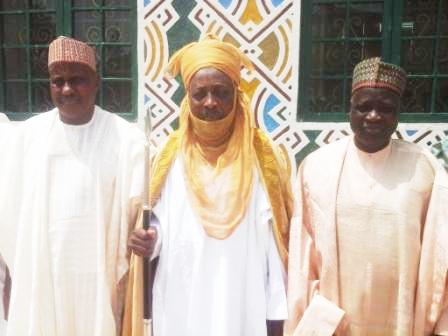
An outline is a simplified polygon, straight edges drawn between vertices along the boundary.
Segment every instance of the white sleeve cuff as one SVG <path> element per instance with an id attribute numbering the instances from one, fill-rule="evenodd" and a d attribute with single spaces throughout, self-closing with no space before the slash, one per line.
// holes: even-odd
<path id="1" fill-rule="evenodd" d="M 267 303 L 267 311 L 266 320 L 286 320 L 288 317 L 287 306 L 286 293 L 284 285 L 282 281 L 281 283 L 272 284 L 271 282 L 269 285 Z"/>
<path id="2" fill-rule="evenodd" d="M 160 253 L 162 242 L 162 231 L 160 223 L 157 217 L 153 215 L 151 216 L 150 227 L 151 227 L 155 229 L 157 233 L 156 243 L 155 243 L 153 252 L 150 257 L 151 261 L 158 257 Z"/>
<path id="3" fill-rule="evenodd" d="M 288 317 L 286 291 L 286 275 L 276 244 L 271 225 L 270 223 L 269 233 L 268 254 L 267 256 L 268 260 L 268 273 L 266 295 L 267 308 L 266 313 L 266 320 L 286 320 Z"/>

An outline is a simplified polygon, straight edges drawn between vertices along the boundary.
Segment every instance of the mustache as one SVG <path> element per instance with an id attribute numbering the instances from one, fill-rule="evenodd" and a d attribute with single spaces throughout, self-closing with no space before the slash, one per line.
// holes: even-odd
<path id="1" fill-rule="evenodd" d="M 66 104 L 77 103 L 79 102 L 79 98 L 74 96 L 69 96 L 71 97 L 60 97 L 56 100 L 61 104 Z"/>
<path id="2" fill-rule="evenodd" d="M 220 119 L 224 117 L 224 113 L 222 110 L 218 109 L 203 109 L 200 114 L 201 114 L 202 118 L 206 120 L 216 120 Z"/>

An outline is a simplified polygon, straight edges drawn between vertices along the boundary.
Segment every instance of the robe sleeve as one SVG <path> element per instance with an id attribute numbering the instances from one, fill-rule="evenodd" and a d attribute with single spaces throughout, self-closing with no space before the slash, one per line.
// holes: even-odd
<path id="1" fill-rule="evenodd" d="M 437 335 L 444 336 L 448 336 L 448 295 L 447 291 L 448 285 L 448 279 L 447 279 L 445 287 L 445 293 L 443 303 L 443 307 L 442 312 L 437 322 L 435 330 L 435 334 Z"/>
<path id="2" fill-rule="evenodd" d="M 18 219 L 20 215 L 19 209 L 22 204 L 19 200 L 21 199 L 21 192 L 24 186 L 23 184 L 22 171 L 24 167 L 23 154 L 24 153 L 23 128 L 18 126 L 12 127 L 3 124 L 0 128 L 0 200 L 0 253 L 11 274 L 13 273 L 13 261 L 15 257 L 16 245 L 16 240 L 18 233 Z"/>
<path id="3" fill-rule="evenodd" d="M 287 316 L 286 285 L 286 273 L 284 264 L 282 261 L 275 237 L 273 226 L 273 213 L 267 196 L 264 191 L 256 192 L 259 195 L 257 207 L 257 222 L 261 223 L 267 230 L 260 230 L 263 234 L 264 255 L 266 264 L 265 292 L 266 302 L 266 320 L 270 320 L 274 321 L 285 320 Z"/>
<path id="4" fill-rule="evenodd" d="M 122 146 L 122 152 L 120 158 L 122 162 L 120 162 L 121 166 L 117 183 L 116 190 L 120 190 L 120 215 L 120 220 L 119 224 L 120 228 L 120 232 L 118 246 L 118 255 L 116 275 L 117 281 L 120 281 L 129 269 L 129 254 L 127 246 L 129 234 L 134 228 L 142 202 L 143 186 L 144 158 L 144 137 L 136 137 Z"/>
<path id="5" fill-rule="evenodd" d="M 121 331 L 121 336 L 144 336 L 143 325 L 143 300 L 141 299 L 143 296 L 143 259 L 131 252 L 127 288 Z M 135 227 L 136 229 L 143 227 L 142 211 L 139 211 Z"/>
<path id="6" fill-rule="evenodd" d="M 130 261 L 130 265 L 125 302 L 125 306 L 123 316 L 121 332 L 121 336 L 144 336 L 143 323 L 143 313 L 144 309 L 143 304 L 143 261 L 144 259 L 131 252 Z M 162 234 L 161 224 L 157 216 L 159 206 L 160 202 L 158 202 L 152 211 L 154 215 L 151 219 L 151 225 L 155 226 L 157 231 L 157 240 L 151 260 L 155 259 L 159 255 L 162 243 Z M 135 229 L 142 228 L 143 224 L 142 212 L 140 207 L 137 218 L 135 222 Z M 152 151 L 153 154 L 156 151 Z"/>
<path id="7" fill-rule="evenodd" d="M 321 258 L 316 247 L 312 219 L 308 210 L 309 197 L 304 176 L 304 171 L 306 164 L 306 159 L 299 168 L 297 177 L 298 187 L 294 190 L 295 198 L 295 212 L 291 222 L 289 251 L 288 274 L 288 319 L 285 323 L 284 330 L 285 335 L 297 336 L 314 335 L 331 336 L 335 331 L 343 319 L 344 313 L 339 307 L 319 294 Z"/>
<path id="8" fill-rule="evenodd" d="M 448 236 L 448 227 L 447 223 L 448 211 L 446 204 L 448 204 L 448 174 L 440 167 L 436 174 L 424 226 L 417 293 L 416 308 L 414 326 L 415 334 L 419 334 L 423 330 L 425 334 L 448 335 L 448 250 L 447 246 Z"/>
<path id="9" fill-rule="evenodd" d="M 2 258 L 0 254 L 0 321 L 4 320 L 6 317 L 5 311 L 6 307 L 6 289 L 7 271 L 7 267 Z"/>
<path id="10" fill-rule="evenodd" d="M 268 274 L 267 301 L 267 311 L 266 320 L 285 320 L 287 317 L 287 309 L 285 281 L 286 275 L 275 240 L 275 238 L 272 229 L 272 225 L 269 225 L 268 259 Z"/>

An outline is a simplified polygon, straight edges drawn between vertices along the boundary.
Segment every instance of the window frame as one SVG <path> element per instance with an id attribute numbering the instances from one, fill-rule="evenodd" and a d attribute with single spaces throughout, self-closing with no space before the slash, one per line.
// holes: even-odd
<path id="1" fill-rule="evenodd" d="M 93 4 L 88 6 L 73 6 L 71 1 L 63 1 L 55 0 L 53 9 L 31 9 L 28 2 L 26 2 L 26 8 L 11 10 L 0 11 L 0 18 L 9 14 L 16 14 L 25 15 L 25 20 L 27 29 L 27 43 L 21 44 L 6 44 L 0 45 L 0 112 L 4 112 L 10 120 L 17 121 L 22 121 L 45 111 L 34 112 L 33 107 L 34 100 L 32 89 L 32 84 L 36 82 L 49 84 L 49 77 L 43 78 L 33 77 L 31 69 L 32 64 L 31 53 L 31 49 L 36 48 L 46 48 L 49 44 L 31 44 L 30 28 L 31 22 L 30 18 L 31 14 L 42 13 L 55 14 L 55 36 L 73 36 L 73 13 L 83 11 L 97 11 L 101 13 L 100 19 L 100 23 L 102 34 L 101 42 L 88 42 L 88 44 L 95 47 L 99 52 L 101 61 L 104 59 L 104 48 L 110 46 L 118 46 L 129 47 L 131 52 L 130 59 L 131 64 L 130 73 L 130 77 L 115 76 L 113 77 L 104 77 L 104 63 L 100 61 L 97 65 L 97 72 L 100 77 L 100 82 L 101 88 L 98 92 L 97 97 L 97 104 L 104 107 L 104 100 L 102 88 L 106 82 L 123 81 L 127 81 L 131 82 L 130 88 L 131 96 L 131 111 L 114 112 L 129 121 L 135 121 L 138 117 L 138 98 L 137 93 L 138 85 L 137 42 L 137 5 L 135 1 L 129 1 L 128 5 L 115 6 L 105 5 L 103 0 L 100 5 Z M 105 27 L 104 22 L 104 11 L 119 11 L 126 10 L 130 13 L 129 27 L 130 37 L 130 42 L 107 42 L 103 41 Z M 15 48 L 26 49 L 26 77 L 19 79 L 5 79 L 6 70 L 5 61 L 3 55 L 3 50 L 7 48 Z M 5 99 L 7 82 L 21 82 L 27 84 L 28 111 L 24 112 L 10 111 L 6 111 Z"/>
<path id="2" fill-rule="evenodd" d="M 401 46 L 403 41 L 429 38 L 433 42 L 436 53 L 433 58 L 433 72 L 429 75 L 409 75 L 408 78 L 427 78 L 432 79 L 431 104 L 431 111 L 424 113 L 400 112 L 400 120 L 404 122 L 430 122 L 439 123 L 448 121 L 448 110 L 443 112 L 435 112 L 437 79 L 448 79 L 448 74 L 438 73 L 437 62 L 437 57 L 439 50 L 439 46 L 442 40 L 448 41 L 448 36 L 441 35 L 441 19 L 444 0 L 439 0 L 438 5 L 436 34 L 423 37 L 413 36 L 401 37 L 402 17 L 404 4 L 404 0 L 383 1 L 383 26 L 381 38 L 357 38 L 351 37 L 335 38 L 313 39 L 312 34 L 312 9 L 315 4 L 345 4 L 349 6 L 353 3 L 376 3 L 381 1 L 375 0 L 321 0 L 315 1 L 301 0 L 301 19 L 299 65 L 298 110 L 297 120 L 305 122 L 342 122 L 348 120 L 347 114 L 349 109 L 346 103 L 349 94 L 346 83 L 352 76 L 344 70 L 344 74 L 336 76 L 319 76 L 315 78 L 344 79 L 342 103 L 343 110 L 338 112 L 312 112 L 310 106 L 311 100 L 308 92 L 309 82 L 313 79 L 311 75 L 312 63 L 312 45 L 321 40 L 329 42 L 334 41 L 344 43 L 344 48 L 347 49 L 347 44 L 351 41 L 381 41 L 381 56 L 387 62 L 400 64 L 401 58 Z M 346 15 L 346 26 L 348 15 Z M 347 8 L 346 13 L 350 12 Z"/>

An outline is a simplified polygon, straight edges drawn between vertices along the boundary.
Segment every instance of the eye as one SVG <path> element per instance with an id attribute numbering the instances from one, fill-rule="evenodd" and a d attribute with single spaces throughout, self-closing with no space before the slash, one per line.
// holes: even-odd
<path id="1" fill-rule="evenodd" d="M 52 86 L 60 88 L 61 87 L 64 85 L 64 80 L 60 78 L 52 78 L 50 81 L 50 83 Z"/>
<path id="2" fill-rule="evenodd" d="M 372 108 L 370 104 L 366 103 L 360 103 L 362 104 L 357 104 L 355 107 L 356 110 L 361 113 L 365 113 L 369 112 Z"/>
<path id="3" fill-rule="evenodd" d="M 69 80 L 71 86 L 75 86 L 86 85 L 88 83 L 88 79 L 84 77 L 73 77 L 75 78 L 71 78 L 70 81 Z"/>
<path id="4" fill-rule="evenodd" d="M 232 91 L 224 87 L 221 87 L 217 89 L 216 92 L 217 97 L 218 97 L 222 100 L 226 100 L 230 98 Z"/>
<path id="5" fill-rule="evenodd" d="M 203 90 L 193 90 L 192 93 L 192 97 L 194 100 L 198 100 L 198 101 L 203 99 L 205 96 L 205 91 Z"/>
<path id="6" fill-rule="evenodd" d="M 395 106 L 391 104 L 386 104 L 388 105 L 383 105 L 380 107 L 380 111 L 384 114 L 391 114 L 395 113 L 396 108 L 395 107 Z"/>

